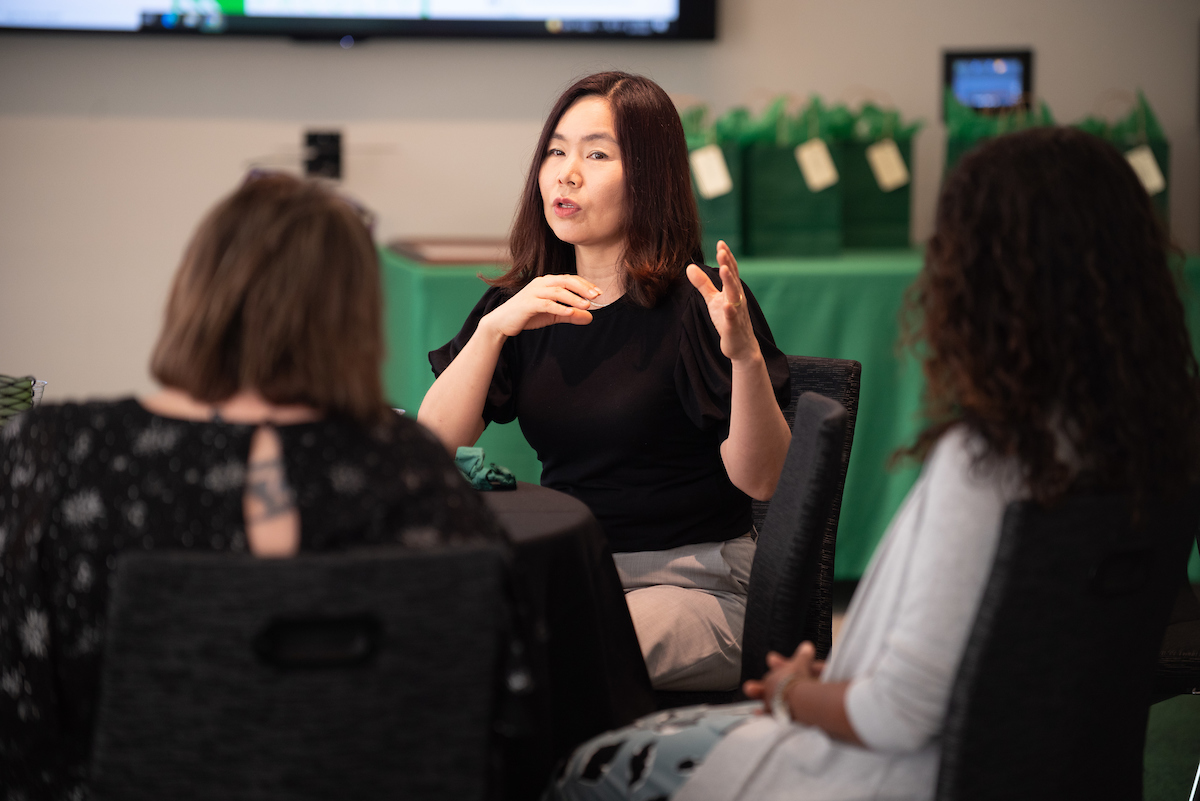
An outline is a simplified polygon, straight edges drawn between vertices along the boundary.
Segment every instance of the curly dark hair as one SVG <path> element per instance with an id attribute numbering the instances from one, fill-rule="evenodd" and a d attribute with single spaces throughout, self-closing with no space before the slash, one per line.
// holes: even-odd
<path id="1" fill-rule="evenodd" d="M 905 453 L 923 459 L 943 431 L 961 421 L 982 438 L 988 454 L 1017 458 L 1034 499 L 1049 504 L 1071 489 L 1130 493 L 1137 499 L 1151 493 L 1175 494 L 1196 477 L 1200 440 L 1200 381 L 1180 297 L 1181 277 L 1170 265 L 1174 254 L 1147 194 L 1121 153 L 1097 137 L 1069 128 L 1041 128 L 992 139 L 964 158 L 944 183 L 937 209 L 935 232 L 926 249 L 924 269 L 909 294 L 902 326 L 905 341 L 922 360 L 926 383 L 925 410 L 928 426 Z"/>

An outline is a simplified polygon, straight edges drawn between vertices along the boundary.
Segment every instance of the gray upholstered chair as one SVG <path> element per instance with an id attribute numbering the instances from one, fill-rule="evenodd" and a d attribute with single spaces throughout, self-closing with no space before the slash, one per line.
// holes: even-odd
<path id="1" fill-rule="evenodd" d="M 826 658 L 832 645 L 832 620 L 835 547 L 843 493 L 854 436 L 860 392 L 861 364 L 853 360 L 788 355 L 791 378 L 792 401 L 783 412 L 789 426 L 793 426 L 798 399 L 804 392 L 815 392 L 840 403 L 846 411 L 845 435 L 842 444 L 840 467 L 820 544 L 819 567 L 816 572 L 803 639 L 813 641 L 818 658 Z M 770 502 L 753 501 L 754 526 L 761 533 L 764 529 Z"/>
<path id="2" fill-rule="evenodd" d="M 271 560 L 222 554 L 136 553 L 120 557 L 111 599 L 92 765 L 95 796 L 101 799 L 413 799 L 483 799 L 495 790 L 493 716 L 507 609 L 501 552 L 491 546 L 438 552 L 375 550 Z"/>
<path id="3" fill-rule="evenodd" d="M 1047 511 L 1028 501 L 1007 508 L 995 561 L 955 683 L 942 736 L 943 751 L 936 795 L 938 801 L 1101 799 L 1125 800 L 1142 798 L 1144 741 L 1156 661 L 1190 539 L 1200 524 L 1200 495 L 1194 492 L 1176 502 L 1147 501 L 1134 519 L 1123 497 L 1075 497 Z"/>
<path id="4" fill-rule="evenodd" d="M 845 410 L 845 433 L 842 442 L 836 482 L 826 517 L 818 530 L 805 530 L 797 547 L 816 558 L 815 571 L 793 577 L 806 582 L 802 590 L 805 598 L 801 633 L 797 643 L 807 640 L 813 641 L 820 659 L 827 655 L 832 645 L 832 626 L 834 563 L 840 508 L 854 435 L 860 391 L 861 364 L 854 360 L 788 355 L 791 384 L 791 400 L 782 412 L 793 432 L 799 398 L 806 392 L 817 393 L 838 402 Z M 740 690 L 729 691 L 697 692 L 656 692 L 656 702 L 660 709 L 698 703 L 725 703 L 741 698 Z M 756 646 L 750 662 L 743 649 L 742 678 L 757 678 L 765 668 L 765 649 L 760 656 Z M 753 524 L 762 537 L 771 502 L 752 501 Z M 759 631 L 770 626 L 769 622 L 747 623 L 749 628 Z M 762 587 L 756 594 L 752 575 L 750 594 L 763 596 L 772 591 Z M 766 608 L 761 600 L 752 605 L 756 616 Z M 781 487 L 775 497 L 796 492 L 795 488 Z M 804 562 L 805 569 L 812 567 L 812 562 Z"/>
<path id="5" fill-rule="evenodd" d="M 742 681 L 761 678 L 766 671 L 766 655 L 770 650 L 789 655 L 806 639 L 814 642 L 822 659 L 830 648 L 831 595 L 821 595 L 822 578 L 827 575 L 832 586 L 832 552 L 826 553 L 826 545 L 832 546 L 836 538 L 837 515 L 845 473 L 849 416 L 842 404 L 810 391 L 797 400 L 792 442 L 779 483 L 789 491 L 777 492 L 770 504 L 759 538 L 751 575 L 743 638 Z"/>
<path id="6" fill-rule="evenodd" d="M 807 392 L 800 396 L 794 406 L 792 438 L 778 486 L 761 531 L 751 573 L 743 637 L 742 680 L 761 677 L 766 669 L 765 656 L 770 649 L 790 654 L 803 640 L 818 638 L 822 623 L 817 592 L 819 577 L 825 568 L 823 547 L 828 538 L 831 513 L 840 497 L 845 467 L 848 414 L 841 404 L 817 393 Z M 659 709 L 698 703 L 725 703 L 741 697 L 740 688 L 727 691 L 701 692 L 655 692 Z M 836 535 L 836 517 L 832 529 Z"/>

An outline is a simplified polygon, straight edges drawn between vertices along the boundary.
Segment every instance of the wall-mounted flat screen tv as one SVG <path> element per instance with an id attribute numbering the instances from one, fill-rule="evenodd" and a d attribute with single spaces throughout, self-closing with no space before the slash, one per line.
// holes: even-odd
<path id="1" fill-rule="evenodd" d="M 611 38 L 645 40 L 715 38 L 715 0 L 0 0 L 0 30 L 73 31 L 202 36 L 261 35 L 333 40 L 379 36 L 529 38 Z"/>
<path id="2" fill-rule="evenodd" d="M 984 51 L 946 51 L 943 56 L 943 87 L 951 90 L 960 103 L 983 113 L 1029 109 L 1033 91 L 1033 67 L 1031 50 L 988 50 Z"/>

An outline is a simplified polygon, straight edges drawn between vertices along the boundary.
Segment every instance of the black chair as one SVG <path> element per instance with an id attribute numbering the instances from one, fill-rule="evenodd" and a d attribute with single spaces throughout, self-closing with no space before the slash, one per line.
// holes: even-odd
<path id="1" fill-rule="evenodd" d="M 832 626 L 834 567 L 835 550 L 840 511 L 855 429 L 860 392 L 861 364 L 853 360 L 788 355 L 792 400 L 783 413 L 789 425 L 793 427 L 798 399 L 804 392 L 815 392 L 840 403 L 847 413 L 840 467 L 820 546 L 819 564 L 809 603 L 810 617 L 806 620 L 803 636 L 796 642 L 813 641 L 818 658 L 826 658 L 832 645 Z M 761 534 L 765 525 L 770 502 L 752 501 L 754 526 Z M 748 678 L 757 678 L 762 674 L 753 669 L 747 673 L 743 656 L 743 673 Z"/>
<path id="2" fill-rule="evenodd" d="M 1193 587 L 1185 578 L 1178 591 L 1174 608 L 1161 645 L 1155 680 L 1153 701 L 1157 702 L 1182 694 L 1200 694 L 1200 602 Z M 1196 542 L 1200 546 L 1200 533 Z"/>
<path id="3" fill-rule="evenodd" d="M 805 640 L 812 641 L 823 659 L 831 645 L 833 547 L 848 455 L 849 415 L 840 403 L 815 393 L 805 393 L 797 401 L 793 439 L 779 482 L 792 490 L 775 494 L 759 537 L 752 570 L 743 637 L 742 681 L 761 678 L 766 671 L 766 655 L 770 650 L 789 655 Z"/>
<path id="4" fill-rule="evenodd" d="M 751 573 L 743 635 L 742 680 L 761 678 L 766 669 L 765 656 L 770 649 L 789 654 L 804 640 L 819 638 L 822 624 L 817 591 L 820 573 L 825 569 L 823 546 L 828 539 L 831 512 L 840 496 L 845 467 L 848 414 L 841 404 L 817 393 L 804 393 L 795 404 L 792 438 L 778 486 L 759 537 Z M 710 692 L 656 691 L 656 701 L 660 709 L 699 703 L 726 703 L 742 698 L 740 689 Z"/>
<path id="5" fill-rule="evenodd" d="M 437 552 L 376 550 L 272 560 L 219 554 L 125 554 L 118 561 L 109 618 L 92 765 L 94 794 L 99 799 L 255 799 L 481 799 L 492 795 L 496 781 L 492 722 L 507 616 L 503 556 L 490 546 Z"/>
<path id="6" fill-rule="evenodd" d="M 814 392 L 840 403 L 846 413 L 845 433 L 842 445 L 840 468 L 828 513 L 820 532 L 819 551 L 813 551 L 814 534 L 807 530 L 797 548 L 807 554 L 815 554 L 817 561 L 816 573 L 791 576 L 793 581 L 802 582 L 805 601 L 804 615 L 800 619 L 801 633 L 790 649 L 807 639 L 813 642 L 819 659 L 827 656 L 832 644 L 832 627 L 834 563 L 840 509 L 853 440 L 860 392 L 861 364 L 854 360 L 788 355 L 791 383 L 791 401 L 783 411 L 785 419 L 794 432 L 798 400 L 805 392 Z M 740 689 L 727 691 L 703 692 L 656 691 L 656 703 L 660 709 L 700 703 L 725 703 L 741 699 Z M 758 662 L 749 661 L 743 647 L 742 678 L 760 678 L 765 670 L 765 655 L 772 647 L 750 656 Z M 771 502 L 752 501 L 753 525 L 762 536 Z M 751 609 L 748 602 L 747 627 L 756 629 L 770 626 L 769 622 L 750 623 Z M 762 602 L 754 603 L 754 614 L 760 613 L 765 607 Z M 750 595 L 763 594 L 772 590 L 756 593 L 752 573 Z M 776 499 L 789 490 L 781 488 L 776 491 Z M 790 634 L 780 642 L 791 642 L 795 636 Z M 797 565 L 810 566 L 808 562 L 801 560 Z"/>
<path id="7" fill-rule="evenodd" d="M 1077 497 L 1047 511 L 1030 502 L 1014 503 L 1006 511 L 994 565 L 954 684 L 942 738 L 942 756 L 936 796 L 939 801 L 1106 799 L 1125 801 L 1142 798 L 1142 760 L 1155 663 L 1190 538 L 1200 523 L 1200 495 L 1194 492 L 1179 502 L 1148 501 L 1133 518 L 1127 500 L 1120 497 Z"/>

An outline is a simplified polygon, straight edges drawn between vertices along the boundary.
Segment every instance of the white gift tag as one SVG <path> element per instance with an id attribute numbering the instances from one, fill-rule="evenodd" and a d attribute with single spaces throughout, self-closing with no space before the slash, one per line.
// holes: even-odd
<path id="1" fill-rule="evenodd" d="M 821 138 L 813 138 L 796 147 L 795 156 L 809 190 L 815 194 L 837 183 L 839 178 L 837 170 L 826 143 Z"/>
<path id="2" fill-rule="evenodd" d="M 1166 181 L 1149 146 L 1143 144 L 1124 154 L 1148 193 L 1152 196 L 1161 192 L 1166 188 Z"/>
<path id="3" fill-rule="evenodd" d="M 866 148 L 866 156 L 878 185 L 883 192 L 890 192 L 909 183 L 910 175 L 899 148 L 893 139 L 888 138 L 879 141 Z"/>
<path id="4" fill-rule="evenodd" d="M 698 192 L 703 199 L 711 199 L 730 193 L 734 187 L 722 149 L 718 145 L 710 144 L 699 148 L 690 152 L 689 156 Z"/>

